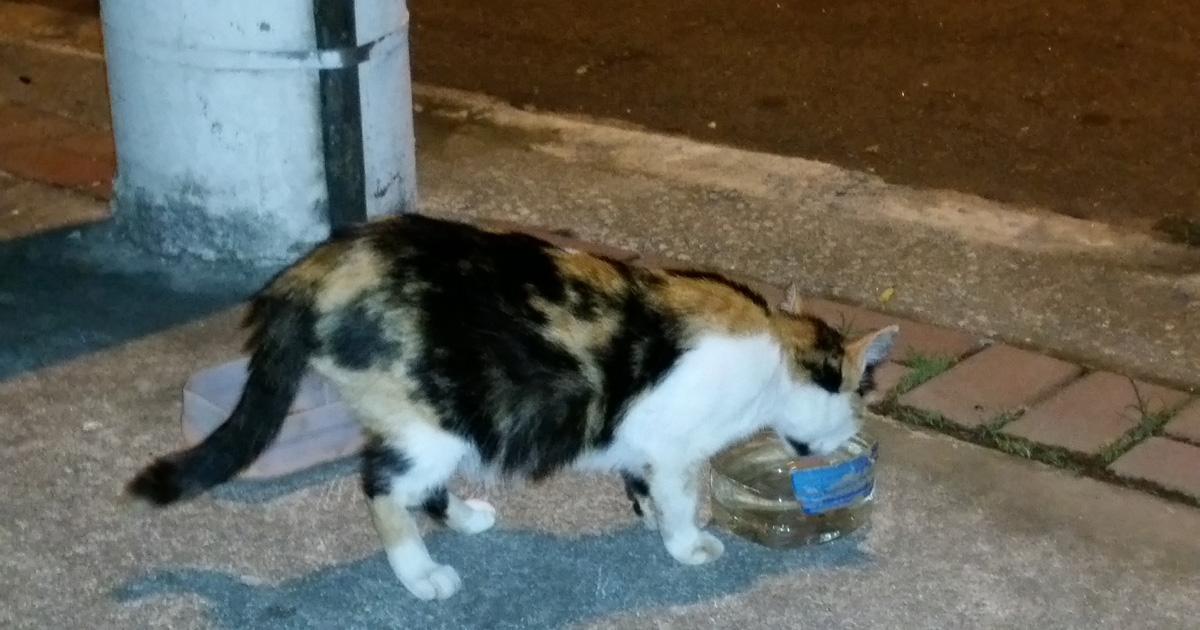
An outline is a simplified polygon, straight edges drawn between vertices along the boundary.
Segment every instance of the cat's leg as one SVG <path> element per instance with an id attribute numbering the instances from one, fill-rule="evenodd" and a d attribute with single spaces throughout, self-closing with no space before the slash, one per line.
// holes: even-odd
<path id="1" fill-rule="evenodd" d="M 644 477 L 639 474 L 628 472 L 621 472 L 627 498 L 631 501 L 634 513 L 640 517 L 645 527 L 651 530 L 657 529 L 657 517 L 654 505 L 650 495 L 650 489 Z"/>
<path id="2" fill-rule="evenodd" d="M 684 465 L 652 465 L 649 481 L 650 493 L 658 510 L 658 526 L 668 552 L 681 563 L 692 565 L 702 564 L 717 559 L 725 550 L 720 540 L 700 528 L 697 523 L 699 502 L 698 466 Z"/>
<path id="3" fill-rule="evenodd" d="M 448 598 L 461 588 L 461 579 L 452 567 L 436 563 L 428 553 L 411 510 L 421 507 L 441 490 L 458 465 L 464 451 L 461 441 L 433 427 L 425 425 L 413 428 L 399 439 L 372 438 L 364 449 L 362 478 L 374 524 L 383 544 L 390 565 L 399 580 L 417 598 L 427 600 Z"/>
<path id="4" fill-rule="evenodd" d="M 431 493 L 422 506 L 426 513 L 435 520 L 461 533 L 474 534 L 485 531 L 494 525 L 496 518 L 495 508 L 489 503 L 481 499 L 471 499 L 463 500 L 443 487 Z"/>

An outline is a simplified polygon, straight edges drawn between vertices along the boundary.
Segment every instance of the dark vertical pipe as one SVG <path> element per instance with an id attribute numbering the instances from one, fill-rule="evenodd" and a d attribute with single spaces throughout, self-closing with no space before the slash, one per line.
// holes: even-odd
<path id="1" fill-rule="evenodd" d="M 358 68 L 357 63 L 349 63 L 344 67 L 319 70 L 320 114 L 327 187 L 329 220 L 333 228 L 365 221 L 367 217 L 362 121 Z M 354 0 L 314 0 L 314 17 L 317 47 L 322 50 L 335 49 L 354 49 L 357 45 Z"/>

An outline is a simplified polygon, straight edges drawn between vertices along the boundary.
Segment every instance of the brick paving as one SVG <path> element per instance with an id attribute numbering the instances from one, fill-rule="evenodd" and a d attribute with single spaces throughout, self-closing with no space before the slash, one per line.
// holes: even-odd
<path id="1" fill-rule="evenodd" d="M 112 183 L 116 168 L 115 151 L 111 131 L 97 129 L 59 115 L 16 104 L 0 102 L 0 170 L 16 177 L 53 186 L 72 189 L 100 199 L 111 199 Z"/>
<path id="2" fill-rule="evenodd" d="M 1151 437 L 1133 448 L 1109 467 L 1113 472 L 1122 477 L 1147 481 L 1192 497 L 1200 497 L 1200 447 L 1161 437 Z"/>
<path id="3" fill-rule="evenodd" d="M 876 390 L 875 399 L 885 398 L 887 394 L 895 390 L 912 371 L 912 368 L 903 365 L 898 363 L 888 362 L 877 368 L 875 374 L 875 382 Z"/>
<path id="4" fill-rule="evenodd" d="M 1176 408 L 1188 398 L 1183 392 L 1132 380 L 1124 376 L 1109 372 L 1094 372 L 1072 383 L 1032 409 L 1019 419 L 1004 428 L 1004 432 L 1045 444 L 1062 447 L 1072 451 L 1089 454 L 1098 454 L 1106 447 L 1114 443 L 1144 420 L 1145 416 L 1159 414 Z M 1146 408 L 1140 408 L 1139 399 Z"/>
<path id="5" fill-rule="evenodd" d="M 1179 410 L 1165 428 L 1165 433 L 1178 439 L 1187 440 L 1200 445 L 1200 398 Z"/>
<path id="6" fill-rule="evenodd" d="M 901 404 L 938 414 L 947 420 L 963 427 L 974 428 L 992 423 L 1005 415 L 1019 412 L 1081 373 L 1081 367 L 1054 358 L 998 343 L 966 359 L 950 370 L 937 376 L 900 398 Z"/>

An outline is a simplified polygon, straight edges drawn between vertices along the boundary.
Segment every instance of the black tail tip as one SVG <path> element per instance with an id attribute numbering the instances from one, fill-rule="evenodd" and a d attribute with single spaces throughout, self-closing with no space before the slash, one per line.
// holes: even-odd
<path id="1" fill-rule="evenodd" d="M 126 486 L 126 493 L 132 497 L 141 499 L 154 506 L 160 507 L 168 505 L 177 501 L 183 497 L 183 492 L 178 480 L 178 469 L 175 464 L 164 459 L 160 459 L 148 466 L 136 475 Z"/>

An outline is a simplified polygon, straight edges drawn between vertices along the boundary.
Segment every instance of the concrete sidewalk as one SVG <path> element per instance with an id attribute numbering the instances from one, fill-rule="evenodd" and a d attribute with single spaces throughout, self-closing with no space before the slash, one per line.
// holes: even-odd
<path id="1" fill-rule="evenodd" d="M 443 605 L 414 603 L 388 574 L 347 462 L 271 482 L 243 483 L 152 518 L 134 518 L 114 500 L 121 483 L 151 456 L 179 443 L 179 388 L 193 371 L 235 356 L 241 339 L 232 305 L 251 285 L 194 285 L 119 269 L 102 276 L 85 263 L 43 268 L 9 259 L 1 277 L 0 298 L 26 308 L 0 310 L 0 330 L 4 330 L 0 457 L 0 627 L 440 628 L 837 627 L 1186 628 L 1200 615 L 1195 586 L 1200 559 L 1200 511 L 878 419 L 871 421 L 883 448 L 878 510 L 868 531 L 826 546 L 781 554 L 731 540 L 727 557 L 706 568 L 673 565 L 655 535 L 636 526 L 615 478 L 566 476 L 540 486 L 489 491 L 500 513 L 500 527 L 475 539 L 435 533 L 429 541 L 435 556 L 461 569 L 466 590 Z M 1018 341 L 1051 342 L 1056 351 L 1112 360 L 1167 379 L 1194 374 L 1194 288 L 1189 277 L 1155 270 L 1163 259 L 1190 266 L 1186 253 L 1144 242 L 1131 255 L 1117 236 L 1034 222 L 958 195 L 892 189 L 873 179 L 806 162 L 787 161 L 494 107 L 473 97 L 425 91 L 420 126 L 422 193 L 427 212 L 456 218 L 492 217 L 573 229 L 580 237 L 780 279 L 795 278 L 817 293 L 870 302 L 891 286 L 897 296 L 884 307 Z M 1159 316 L 1096 300 L 1108 284 L 1146 304 L 1175 304 Z M 968 212 L 980 220 L 953 232 L 920 222 L 935 212 Z M 872 202 L 889 209 L 889 217 L 863 211 Z"/>
<path id="2" fill-rule="evenodd" d="M 151 455 L 178 443 L 179 386 L 193 370 L 236 354 L 235 312 L 190 323 L 1 383 L 0 489 L 5 513 L 0 529 L 0 625 L 12 628 L 88 627 L 355 628 L 761 627 L 866 628 L 924 627 L 1187 628 L 1200 614 L 1194 583 L 1200 560 L 1200 511 L 876 419 L 871 423 L 884 449 L 877 508 L 870 530 L 840 542 L 795 552 L 772 552 L 731 540 L 726 558 L 702 569 L 677 566 L 662 552 L 657 536 L 635 524 L 616 479 L 567 475 L 539 487 L 505 488 L 489 493 L 501 516 L 499 528 L 473 539 L 438 532 L 429 539 L 435 556 L 460 568 L 467 590 L 444 604 L 417 603 L 392 579 L 379 550 L 349 465 L 335 465 L 274 482 L 241 483 L 188 505 L 148 518 L 123 513 L 114 499 L 121 482 Z M 126 297 L 116 289 L 108 296 L 116 304 Z M 163 300 L 189 300 L 189 295 L 161 295 Z"/>

